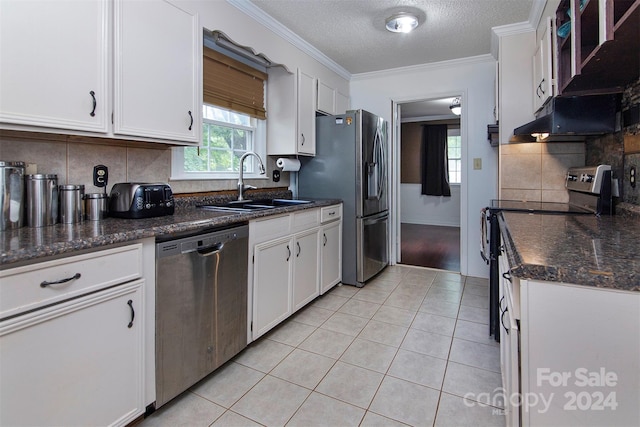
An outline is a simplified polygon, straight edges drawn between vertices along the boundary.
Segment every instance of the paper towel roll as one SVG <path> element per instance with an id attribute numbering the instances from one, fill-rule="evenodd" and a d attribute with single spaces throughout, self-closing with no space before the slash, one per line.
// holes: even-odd
<path id="1" fill-rule="evenodd" d="M 277 167 L 281 167 L 283 171 L 299 171 L 300 167 L 300 161 L 297 159 L 282 158 L 278 158 L 276 162 Z"/>

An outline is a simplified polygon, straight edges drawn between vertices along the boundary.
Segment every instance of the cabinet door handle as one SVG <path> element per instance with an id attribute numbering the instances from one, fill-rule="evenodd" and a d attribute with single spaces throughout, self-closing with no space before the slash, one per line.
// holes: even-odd
<path id="1" fill-rule="evenodd" d="M 286 261 L 290 261 L 289 260 L 291 256 L 291 252 L 290 247 L 289 245 L 285 246 L 287 247 L 288 255 Z"/>
<path id="2" fill-rule="evenodd" d="M 301 133 L 301 139 L 302 137 L 301 145 L 304 145 L 305 141 L 305 137 L 303 133 Z"/>
<path id="3" fill-rule="evenodd" d="M 543 78 L 539 86 L 540 90 L 543 95 L 545 94 L 545 92 L 543 84 L 545 83 L 545 79 Z"/>
<path id="4" fill-rule="evenodd" d="M 500 311 L 503 311 L 502 304 L 504 300 L 504 296 L 500 299 L 499 303 L 499 307 Z"/>
<path id="5" fill-rule="evenodd" d="M 79 279 L 82 275 L 80 273 L 76 273 L 74 276 L 59 280 L 55 281 L 45 281 L 41 282 L 40 287 L 44 288 L 53 285 L 66 283 L 71 281 Z"/>
<path id="6" fill-rule="evenodd" d="M 509 330 L 504 324 L 504 316 L 508 311 L 508 307 L 502 312 L 501 319 L 501 323 L 507 334 L 508 336 L 509 334 Z"/>
<path id="7" fill-rule="evenodd" d="M 508 272 L 504 272 L 502 275 L 502 277 L 510 282 L 512 282 L 512 279 L 509 273 Z"/>
<path id="8" fill-rule="evenodd" d="M 94 91 L 90 91 L 89 94 L 91 95 L 92 99 L 93 107 L 91 113 L 90 111 L 90 116 L 93 117 L 95 116 L 95 111 L 97 106 L 97 102 Z"/>
<path id="9" fill-rule="evenodd" d="M 301 247 L 299 242 L 296 242 L 298 250 L 297 255 L 296 253 L 296 257 L 300 257 L 299 256 L 301 252 Z"/>
<path id="10" fill-rule="evenodd" d="M 323 246 L 326 246 L 328 240 L 327 239 L 326 233 L 323 233 L 324 241 Z"/>
<path id="11" fill-rule="evenodd" d="M 190 118 L 190 124 L 188 128 L 189 131 L 193 130 L 192 129 L 193 123 L 194 123 L 194 119 L 191 111 L 188 111 L 188 114 Z"/>
<path id="12" fill-rule="evenodd" d="M 132 300 L 128 300 L 127 305 L 128 303 L 131 313 L 131 319 L 128 325 L 128 328 L 132 328 L 135 316 L 135 311 L 133 307 L 133 302 Z"/>

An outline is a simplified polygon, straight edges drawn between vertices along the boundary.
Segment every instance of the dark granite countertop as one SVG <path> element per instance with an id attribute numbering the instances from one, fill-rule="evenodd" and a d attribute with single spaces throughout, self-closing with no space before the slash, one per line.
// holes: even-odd
<path id="1" fill-rule="evenodd" d="M 640 218 L 620 216 L 568 215 L 551 215 L 502 212 L 499 220 L 506 251 L 513 275 L 520 278 L 570 283 L 580 285 L 631 291 L 640 291 Z"/>
<path id="2" fill-rule="evenodd" d="M 23 227 L 18 229 L 0 232 L 0 269 L 7 268 L 27 262 L 38 261 L 47 257 L 63 255 L 73 255 L 73 252 L 163 235 L 196 232 L 206 229 L 246 222 L 253 219 L 341 203 L 341 200 L 314 200 L 312 203 L 247 212 L 224 212 L 207 210 L 196 208 L 194 203 L 203 202 L 191 199 L 186 203 L 179 203 L 176 198 L 176 210 L 174 215 L 143 219 L 128 219 L 108 218 L 98 221 L 85 221 L 81 223 L 69 225 L 65 224 L 36 228 Z M 204 202 L 211 203 L 211 199 Z"/>

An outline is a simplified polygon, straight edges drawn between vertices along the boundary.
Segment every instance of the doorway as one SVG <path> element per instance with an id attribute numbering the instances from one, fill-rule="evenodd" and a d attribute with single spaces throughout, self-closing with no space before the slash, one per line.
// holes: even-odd
<path id="1" fill-rule="evenodd" d="M 397 219 L 398 247 L 398 263 L 461 272 L 461 220 L 462 147 L 461 116 L 453 113 L 451 106 L 462 99 L 458 96 L 445 96 L 431 99 L 397 103 L 396 141 L 399 160 L 397 164 L 399 169 L 397 189 L 399 214 Z M 435 126 L 446 131 L 446 150 L 447 158 L 443 160 L 448 167 L 448 185 L 450 196 L 423 195 L 424 168 L 422 164 L 423 134 L 424 126 Z"/>

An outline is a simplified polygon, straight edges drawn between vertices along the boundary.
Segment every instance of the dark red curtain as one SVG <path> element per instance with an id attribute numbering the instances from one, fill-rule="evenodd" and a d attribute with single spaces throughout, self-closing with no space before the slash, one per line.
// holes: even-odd
<path id="1" fill-rule="evenodd" d="M 445 196 L 451 196 L 449 181 L 448 165 L 447 142 L 447 125 L 423 125 L 422 130 L 421 167 L 422 195 Z"/>

